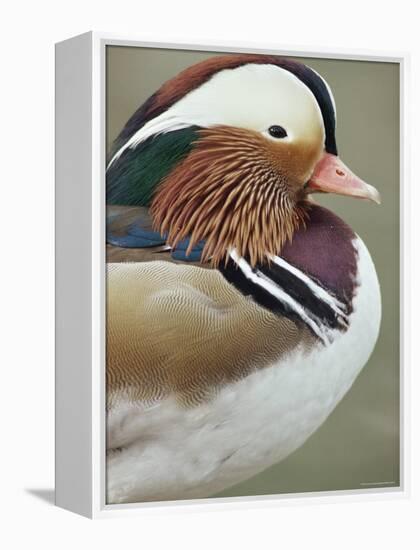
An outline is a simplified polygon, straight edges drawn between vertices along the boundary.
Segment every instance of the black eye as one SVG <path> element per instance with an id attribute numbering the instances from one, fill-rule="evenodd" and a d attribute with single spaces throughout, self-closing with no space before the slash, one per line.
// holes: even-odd
<path id="1" fill-rule="evenodd" d="M 268 130 L 270 135 L 274 138 L 279 139 L 287 137 L 287 133 L 285 129 L 282 127 L 278 125 L 272 125 L 274 126 L 270 126 Z"/>

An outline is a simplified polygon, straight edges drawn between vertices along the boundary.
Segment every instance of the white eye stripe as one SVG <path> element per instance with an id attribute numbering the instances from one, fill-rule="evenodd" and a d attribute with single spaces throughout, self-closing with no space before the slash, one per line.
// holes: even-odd
<path id="1" fill-rule="evenodd" d="M 134 148 L 142 142 L 151 137 L 160 133 L 164 133 L 186 128 L 192 124 L 170 116 L 162 117 L 158 116 L 147 123 L 128 140 L 114 155 L 108 165 L 107 169 L 121 156 L 126 149 L 130 148 Z"/>
<path id="2" fill-rule="evenodd" d="M 310 89 L 292 73 L 282 68 L 268 64 L 248 64 L 237 68 L 220 71 L 202 85 L 187 94 L 162 114 L 149 121 L 133 135 L 115 154 L 108 167 L 128 148 L 134 148 L 143 141 L 156 134 L 170 132 L 190 126 L 210 127 L 221 124 L 256 131 L 267 131 L 271 125 L 278 123 L 286 129 L 289 140 L 297 139 L 318 144 L 322 148 L 324 143 L 325 133 L 322 115 L 319 105 Z"/>

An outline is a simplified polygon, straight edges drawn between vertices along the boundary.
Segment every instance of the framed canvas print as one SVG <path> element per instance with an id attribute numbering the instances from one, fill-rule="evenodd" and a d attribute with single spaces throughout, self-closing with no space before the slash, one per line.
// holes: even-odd
<path id="1" fill-rule="evenodd" d="M 403 318 L 404 291 L 400 281 L 405 259 L 403 233 L 407 195 L 404 109 L 406 62 L 405 56 L 341 52 L 312 52 L 278 46 L 262 47 L 149 43 L 89 32 L 56 45 L 56 239 L 57 245 L 56 504 L 92 518 L 153 507 L 284 502 L 291 498 L 365 498 L 402 495 L 406 489 L 405 376 Z"/>

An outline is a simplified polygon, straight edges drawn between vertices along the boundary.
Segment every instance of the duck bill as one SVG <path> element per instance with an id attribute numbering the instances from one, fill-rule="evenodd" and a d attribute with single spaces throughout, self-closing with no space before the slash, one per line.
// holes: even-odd
<path id="1" fill-rule="evenodd" d="M 329 153 L 325 153 L 317 164 L 307 186 L 308 192 L 314 192 L 333 193 L 371 200 L 380 205 L 380 195 L 376 188 L 368 184 L 358 177 L 341 161 L 339 157 Z"/>

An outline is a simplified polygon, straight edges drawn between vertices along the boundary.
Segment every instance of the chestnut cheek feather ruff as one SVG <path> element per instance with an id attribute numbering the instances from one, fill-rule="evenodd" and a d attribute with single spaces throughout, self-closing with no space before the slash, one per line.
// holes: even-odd
<path id="1" fill-rule="evenodd" d="M 303 189 L 301 169 L 303 154 L 309 160 L 316 159 L 317 151 L 303 143 L 298 146 L 288 144 L 283 147 L 273 146 L 263 137 L 256 132 L 235 128 L 220 126 L 215 128 L 199 130 L 200 138 L 195 144 L 193 151 L 163 181 L 154 197 L 151 208 L 155 228 L 162 234 L 166 232 L 168 245 L 175 248 L 180 241 L 191 236 L 189 251 L 199 241 L 206 240 L 201 261 L 210 261 L 215 266 L 228 261 L 228 250 L 235 249 L 240 256 L 248 258 L 251 266 L 267 262 L 270 255 L 277 255 L 284 244 L 292 238 L 294 232 L 305 222 L 306 212 Z"/>

